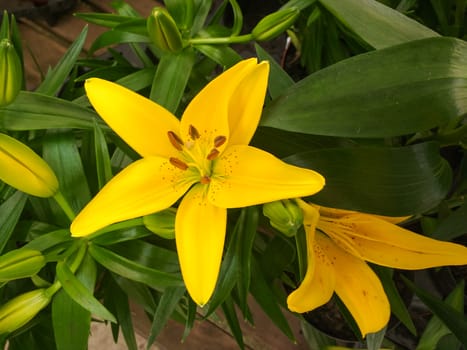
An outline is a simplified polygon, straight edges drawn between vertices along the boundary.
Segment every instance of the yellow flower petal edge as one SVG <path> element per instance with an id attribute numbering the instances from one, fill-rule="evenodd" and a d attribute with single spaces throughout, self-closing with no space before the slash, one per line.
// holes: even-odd
<path id="1" fill-rule="evenodd" d="M 176 218 L 175 229 L 175 235 L 178 254 L 182 273 L 184 277 L 184 281 L 192 299 L 199 305 L 202 306 L 206 304 L 214 291 L 220 267 L 223 251 L 227 218 L 227 210 L 212 205 L 208 202 L 205 195 L 206 185 L 197 185 L 191 189 L 183 199 L 178 209 Z"/>
<path id="2" fill-rule="evenodd" d="M 31 149 L 27 146 L 19 141 L 7 135 L 0 133 L 0 179 L 11 186 L 29 194 L 40 197 L 50 197 L 55 195 L 58 191 L 59 187 L 58 180 L 53 171 L 47 163 Z"/>
<path id="3" fill-rule="evenodd" d="M 167 137 L 167 130 L 177 130 L 179 127 L 179 120 L 163 107 L 140 95 L 124 87 L 112 82 L 97 78 L 86 79 L 85 86 L 86 93 L 89 100 L 96 111 L 113 130 L 130 146 L 142 156 L 172 156 L 175 152 Z"/>

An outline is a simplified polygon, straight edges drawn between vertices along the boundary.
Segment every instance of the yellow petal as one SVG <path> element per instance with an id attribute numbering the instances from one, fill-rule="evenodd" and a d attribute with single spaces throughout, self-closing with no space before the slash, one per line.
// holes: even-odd
<path id="1" fill-rule="evenodd" d="M 190 126 L 194 126 L 198 131 L 202 139 L 209 140 L 209 144 L 205 147 L 213 147 L 212 140 L 218 136 L 225 136 L 228 140 L 229 136 L 229 126 L 228 115 L 231 102 L 236 103 L 232 99 L 232 95 L 246 75 L 257 67 L 256 59 L 243 60 L 214 79 L 200 91 L 190 103 L 186 109 L 181 119 L 180 137 L 186 142 L 190 142 Z"/>
<path id="2" fill-rule="evenodd" d="M 340 248 L 329 238 L 321 233 L 317 232 L 316 237 L 316 244 L 319 245 L 332 263 L 336 274 L 335 278 L 336 282 L 335 289 L 336 293 L 348 309 L 356 321 L 363 336 L 367 334 L 379 331 L 388 323 L 390 315 L 390 305 L 380 281 L 376 275 L 365 262 L 351 255 Z"/>
<path id="3" fill-rule="evenodd" d="M 435 240 L 412 232 L 369 214 L 356 213 L 340 219 L 336 222 L 327 224 L 319 223 L 323 230 L 334 238 L 341 231 L 341 235 L 347 236 L 351 245 L 343 244 L 343 248 L 357 251 L 360 257 L 366 260 L 380 265 L 404 269 L 420 269 L 439 266 L 467 264 L 467 247 L 448 242 Z M 338 239 L 339 244 L 343 243 Z"/>
<path id="4" fill-rule="evenodd" d="M 262 110 L 268 82 L 269 66 L 268 61 L 263 61 L 252 69 L 240 83 L 232 95 L 229 110 L 229 125 L 230 131 L 229 144 L 248 144 L 253 136 L 259 123 Z"/>
<path id="5" fill-rule="evenodd" d="M 288 308 L 292 311 L 302 313 L 313 310 L 329 301 L 334 291 L 336 281 L 334 269 L 331 263 L 319 245 L 315 245 L 315 230 L 319 215 L 316 209 L 309 206 L 304 211 L 304 222 L 307 238 L 307 259 L 308 263 L 306 275 L 298 288 L 288 296 L 287 300 Z"/>
<path id="6" fill-rule="evenodd" d="M 175 236 L 177 249 L 183 278 L 188 291 L 193 300 L 199 305 L 202 306 L 208 302 L 214 290 L 217 280 L 223 251 L 226 228 L 227 213 L 226 209 L 221 209 L 210 204 L 205 197 L 206 185 L 195 185 L 186 195 L 183 199 L 178 209 L 176 218 L 175 229 Z"/>
<path id="7" fill-rule="evenodd" d="M 228 147 L 214 164 L 212 180 L 210 185 L 209 198 L 212 203 L 220 207 L 231 208 L 248 206 L 282 199 L 299 197 L 311 195 L 321 190 L 324 185 L 324 178 L 319 174 L 311 170 L 290 165 L 266 152 L 253 147 L 242 145 L 235 145 Z"/>
<path id="8" fill-rule="evenodd" d="M 179 199 L 195 181 L 189 177 L 187 171 L 183 171 L 171 165 L 166 159 L 159 157 L 147 157 L 133 163 L 116 175 L 87 205 L 74 220 L 71 226 L 71 232 L 73 236 L 84 236 L 92 233 L 110 224 L 150 214 L 167 208 Z"/>
<path id="9" fill-rule="evenodd" d="M 349 215 L 358 213 L 359 212 L 349 210 L 333 208 L 329 207 L 319 206 L 319 207 L 311 203 L 309 205 L 313 205 L 319 208 L 321 215 L 325 217 L 334 218 L 340 218 Z M 388 222 L 395 224 L 402 222 L 410 218 L 410 216 L 396 217 L 394 217 L 378 215 L 370 214 L 374 217 L 377 217 Z"/>
<path id="10" fill-rule="evenodd" d="M 19 141 L 7 135 L 0 133 L 0 179 L 11 186 L 29 194 L 40 197 L 49 197 L 55 195 L 59 187 L 58 181 L 54 173 L 47 163 L 32 150 L 27 146 Z"/>
<path id="11" fill-rule="evenodd" d="M 178 153 L 174 146 L 170 143 L 167 132 L 172 131 L 178 133 L 180 124 L 177 118 L 164 108 L 144 97 L 117 84 L 104 80 L 96 78 L 86 80 L 85 87 L 87 95 L 91 103 L 97 112 L 112 129 L 130 146 L 142 156 L 163 156 L 167 157 L 174 156 Z"/>

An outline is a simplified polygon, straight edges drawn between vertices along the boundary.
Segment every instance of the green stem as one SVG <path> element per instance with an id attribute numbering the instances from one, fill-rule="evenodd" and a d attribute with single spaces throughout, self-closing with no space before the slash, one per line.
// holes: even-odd
<path id="1" fill-rule="evenodd" d="M 299 269 L 300 281 L 303 280 L 307 270 L 307 246 L 306 233 L 303 227 L 303 225 L 297 232 L 295 236 L 296 249 L 297 253 L 297 257 Z"/>
<path id="2" fill-rule="evenodd" d="M 194 45 L 201 44 L 226 44 L 245 43 L 250 41 L 254 39 L 253 38 L 252 34 L 244 34 L 246 35 L 228 37 L 206 38 L 193 38 L 189 40 L 189 43 Z"/>
<path id="3" fill-rule="evenodd" d="M 53 197 L 57 203 L 71 221 L 73 221 L 76 215 L 66 199 L 60 191 L 58 191 Z"/>

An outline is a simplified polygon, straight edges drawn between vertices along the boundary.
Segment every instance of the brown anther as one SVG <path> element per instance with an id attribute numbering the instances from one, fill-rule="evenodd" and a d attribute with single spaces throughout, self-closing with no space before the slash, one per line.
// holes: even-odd
<path id="1" fill-rule="evenodd" d="M 174 166 L 182 170 L 186 170 L 188 169 L 188 165 L 186 163 L 179 159 L 174 157 L 170 157 L 169 162 Z"/>
<path id="2" fill-rule="evenodd" d="M 206 158 L 211 161 L 215 159 L 220 153 L 216 148 L 213 148 L 209 153 Z"/>
<path id="3" fill-rule="evenodd" d="M 215 147 L 219 147 L 223 145 L 226 141 L 228 139 L 224 136 L 216 136 L 214 140 L 214 145 Z"/>
<path id="4" fill-rule="evenodd" d="M 211 180 L 208 176 L 204 176 L 200 179 L 200 183 L 203 184 L 209 184 Z"/>
<path id="5" fill-rule="evenodd" d="M 177 150 L 181 151 L 184 144 L 180 137 L 172 131 L 168 131 L 168 137 L 170 142 Z"/>
<path id="6" fill-rule="evenodd" d="M 189 128 L 189 133 L 190 137 L 194 140 L 196 140 L 200 138 L 200 135 L 197 129 L 192 125 L 190 125 Z"/>

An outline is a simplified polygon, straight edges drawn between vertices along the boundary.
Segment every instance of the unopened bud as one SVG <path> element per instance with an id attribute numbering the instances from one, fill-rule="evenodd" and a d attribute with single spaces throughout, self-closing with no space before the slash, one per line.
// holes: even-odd
<path id="1" fill-rule="evenodd" d="M 147 20 L 147 30 L 150 38 L 155 46 L 162 51 L 175 53 L 179 51 L 183 48 L 183 44 L 181 35 L 176 23 L 167 10 L 161 7 L 154 7 L 150 15 Z"/>
<path id="2" fill-rule="evenodd" d="M 295 235 L 301 226 L 303 222 L 303 214 L 301 208 L 294 202 L 290 200 L 282 200 L 274 202 L 263 204 L 263 214 L 270 219 L 270 225 L 285 235 L 291 237 Z"/>
<path id="3" fill-rule="evenodd" d="M 48 305 L 51 299 L 51 296 L 47 289 L 37 289 L 18 296 L 4 304 L 0 308 L 0 334 L 9 333 L 23 326 L 36 316 L 40 311 Z"/>
<path id="4" fill-rule="evenodd" d="M 19 57 L 12 42 L 8 39 L 2 39 L 0 42 L 0 106 L 4 106 L 14 101 L 20 90 L 22 85 L 22 65 Z"/>
<path id="5" fill-rule="evenodd" d="M 45 258 L 40 251 L 25 248 L 21 248 L 9 252 L 1 256 L 0 257 L 0 282 L 4 282 L 22 278 L 30 277 L 39 272 L 46 262 Z"/>
<path id="6" fill-rule="evenodd" d="M 299 16 L 300 10 L 295 7 L 289 8 L 277 11 L 263 18 L 253 29 L 251 33 L 255 41 L 264 41 L 273 39 L 282 33 L 292 25 Z"/>
<path id="7" fill-rule="evenodd" d="M 168 239 L 173 239 L 175 236 L 175 222 L 176 210 L 173 208 L 168 208 L 168 209 L 149 215 L 143 217 L 143 222 L 147 229 L 163 238 Z"/>
<path id="8" fill-rule="evenodd" d="M 40 197 L 50 197 L 56 194 L 59 186 L 57 178 L 48 164 L 31 149 L 27 146 L 19 141 L 7 135 L 0 133 L 0 179 L 11 186 L 29 194 Z"/>

